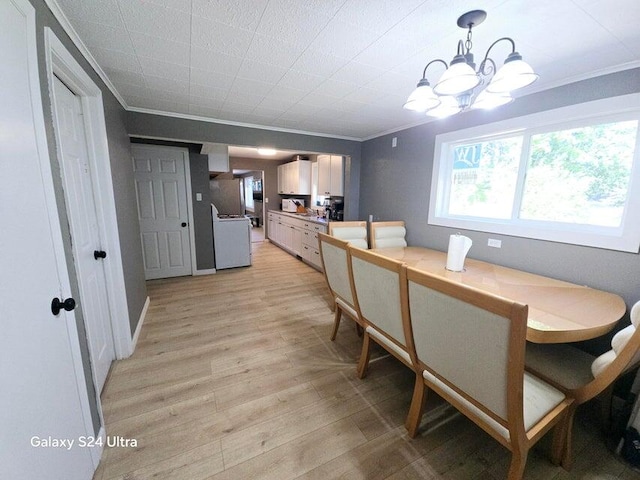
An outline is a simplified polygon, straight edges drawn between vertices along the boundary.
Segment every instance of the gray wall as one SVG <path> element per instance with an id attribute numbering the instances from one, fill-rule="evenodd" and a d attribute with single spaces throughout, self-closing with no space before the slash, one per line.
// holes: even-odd
<path id="1" fill-rule="evenodd" d="M 436 135 L 447 132 L 578 103 L 640 91 L 640 68 L 627 71 L 587 80 L 516 99 L 513 103 L 491 112 L 473 111 L 390 134 L 364 142 L 362 152 L 360 198 L 360 216 L 366 219 L 370 213 L 378 220 L 405 220 L 408 244 L 424 246 L 446 251 L 449 235 L 457 230 L 427 224 L 433 158 Z M 610 291 L 621 295 L 629 307 L 640 299 L 640 259 L 638 255 L 593 248 L 471 231 L 463 231 L 474 243 L 470 253 L 471 257 Z M 487 248 L 488 237 L 502 239 L 502 249 Z M 397 148 L 391 148 L 392 137 L 397 137 Z"/>
<path id="2" fill-rule="evenodd" d="M 328 153 L 351 156 L 345 167 L 345 219 L 357 219 L 360 209 L 359 205 L 361 142 L 310 135 L 284 132 L 176 118 L 165 116 L 144 114 L 136 112 L 127 112 L 127 130 L 130 135 L 193 142 L 209 142 L 251 147 L 266 145 L 279 149 L 307 152 Z M 276 209 L 272 202 L 278 196 L 269 192 L 264 194 L 269 197 L 270 203 L 264 206 L 268 209 Z M 264 181 L 277 187 L 277 176 L 274 180 L 267 179 Z"/>
<path id="3" fill-rule="evenodd" d="M 208 156 L 200 154 L 201 149 L 201 145 L 190 145 L 189 150 L 192 196 L 195 243 L 196 248 L 197 270 L 206 270 L 214 268 L 213 238 L 211 216 L 211 200 L 209 186 Z M 202 201 L 198 202 L 196 198 L 197 193 L 202 193 Z"/>
<path id="4" fill-rule="evenodd" d="M 142 263 L 142 255 L 134 189 L 128 139 L 125 128 L 125 114 L 124 110 L 75 47 L 48 8 L 43 0 L 30 0 L 36 11 L 36 31 L 40 80 L 46 132 L 53 174 L 53 179 L 64 241 L 64 245 L 71 283 L 72 295 L 79 299 L 78 283 L 74 269 L 67 215 L 54 136 L 53 123 L 46 70 L 44 39 L 44 27 L 50 27 L 82 67 L 102 90 L 109 151 L 113 181 L 118 225 L 131 331 L 134 331 L 147 296 Z M 91 380 L 92 376 L 83 318 L 81 311 L 77 310 L 76 315 L 81 350 L 94 429 L 97 434 L 100 426 L 100 422 L 97 410 L 96 393 Z"/>

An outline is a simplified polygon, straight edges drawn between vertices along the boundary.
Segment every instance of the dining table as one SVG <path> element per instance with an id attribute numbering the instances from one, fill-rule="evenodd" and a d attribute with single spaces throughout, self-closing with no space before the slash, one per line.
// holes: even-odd
<path id="1" fill-rule="evenodd" d="M 408 246 L 376 249 L 371 250 L 377 254 L 403 262 L 408 266 L 462 284 L 524 304 L 528 306 L 527 340 L 536 343 L 562 343 L 582 341 L 598 337 L 609 332 L 624 315 L 626 311 L 625 301 L 616 294 L 544 276 L 466 257 L 463 271 L 452 271 L 445 269 L 448 253 L 423 247 Z"/>

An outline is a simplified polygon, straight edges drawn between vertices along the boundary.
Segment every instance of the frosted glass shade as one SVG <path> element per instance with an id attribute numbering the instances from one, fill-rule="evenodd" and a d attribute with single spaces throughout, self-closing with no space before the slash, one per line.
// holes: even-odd
<path id="1" fill-rule="evenodd" d="M 460 62 L 451 65 L 442 76 L 434 88 L 434 92 L 439 95 L 457 95 L 472 89 L 480 83 L 480 80 L 473 68 L 464 62 Z"/>
<path id="2" fill-rule="evenodd" d="M 485 90 L 483 90 L 477 97 L 471 107 L 475 109 L 490 109 L 510 103 L 514 100 L 508 93 L 504 94 L 499 94 L 491 93 Z"/>
<path id="3" fill-rule="evenodd" d="M 408 110 L 423 112 L 436 107 L 440 104 L 441 100 L 434 94 L 433 90 L 427 82 L 426 84 L 420 85 L 411 93 L 403 107 Z"/>
<path id="4" fill-rule="evenodd" d="M 527 63 L 522 60 L 515 60 L 511 61 L 507 61 L 496 73 L 487 87 L 487 91 L 491 93 L 506 93 L 529 85 L 535 81 L 539 77 Z"/>
<path id="5" fill-rule="evenodd" d="M 449 96 L 445 96 L 440 98 L 441 102 L 438 106 L 426 112 L 426 115 L 434 117 L 441 118 L 447 117 L 455 114 L 461 111 L 462 108 L 457 101 L 455 97 Z"/>

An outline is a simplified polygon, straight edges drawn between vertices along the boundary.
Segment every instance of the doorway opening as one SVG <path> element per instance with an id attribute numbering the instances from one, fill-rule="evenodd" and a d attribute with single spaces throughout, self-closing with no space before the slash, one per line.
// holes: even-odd
<path id="1" fill-rule="evenodd" d="M 244 215 L 248 217 L 251 221 L 251 243 L 263 242 L 265 240 L 264 227 L 265 220 L 264 216 L 265 212 L 264 205 L 263 187 L 264 181 L 264 171 L 260 170 L 242 173 L 242 178 L 244 193 Z"/>

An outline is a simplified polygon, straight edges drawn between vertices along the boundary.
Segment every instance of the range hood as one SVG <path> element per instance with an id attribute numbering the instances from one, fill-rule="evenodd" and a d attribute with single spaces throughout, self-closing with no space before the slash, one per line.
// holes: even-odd
<path id="1" fill-rule="evenodd" d="M 229 164 L 229 149 L 227 144 L 204 143 L 201 150 L 201 154 L 205 154 L 208 155 L 208 168 L 209 172 L 217 173 L 224 172 L 229 172 L 230 169 Z"/>

